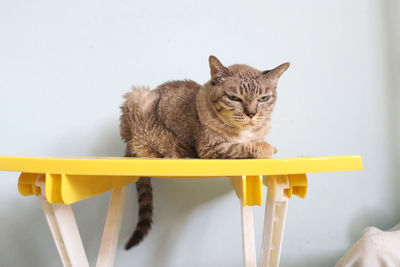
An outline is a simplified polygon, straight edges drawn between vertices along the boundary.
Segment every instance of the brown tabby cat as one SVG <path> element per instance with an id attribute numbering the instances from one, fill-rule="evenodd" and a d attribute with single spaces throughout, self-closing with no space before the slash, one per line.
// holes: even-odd
<path id="1" fill-rule="evenodd" d="M 166 82 L 154 90 L 142 87 L 135 87 L 124 96 L 126 100 L 122 107 L 121 123 L 120 128 L 122 138 L 127 144 L 125 156 L 130 157 L 183 158 L 230 159 L 259 158 L 270 158 L 277 150 L 263 139 L 270 128 L 269 123 L 276 99 L 276 90 L 278 79 L 289 68 L 289 63 L 285 63 L 271 70 L 265 71 L 260 71 L 246 65 L 233 65 L 225 68 L 215 56 L 210 56 L 209 61 L 211 76 L 211 80 L 202 86 L 191 80 Z M 127 244 L 126 249 L 136 245 L 146 236 L 151 227 L 153 206 L 152 195 L 152 189 L 149 177 L 141 177 L 136 184 L 138 193 L 139 211 L 139 218 L 135 231 Z"/>

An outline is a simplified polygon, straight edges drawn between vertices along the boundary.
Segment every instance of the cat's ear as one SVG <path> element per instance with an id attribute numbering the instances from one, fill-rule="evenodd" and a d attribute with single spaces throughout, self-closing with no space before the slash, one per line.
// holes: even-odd
<path id="1" fill-rule="evenodd" d="M 271 70 L 263 71 L 262 73 L 264 77 L 268 79 L 272 79 L 276 80 L 289 68 L 290 64 L 289 62 L 286 62 Z"/>
<path id="2" fill-rule="evenodd" d="M 209 58 L 209 64 L 210 68 L 211 80 L 212 83 L 216 83 L 223 79 L 224 78 L 230 76 L 230 73 L 228 69 L 224 66 L 222 64 L 216 57 L 211 55 Z"/>

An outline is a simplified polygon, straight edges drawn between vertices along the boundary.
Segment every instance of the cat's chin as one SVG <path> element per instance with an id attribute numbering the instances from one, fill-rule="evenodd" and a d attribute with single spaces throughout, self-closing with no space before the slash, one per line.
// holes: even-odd
<path id="1" fill-rule="evenodd" d="M 253 128 L 257 125 L 257 123 L 249 121 L 248 123 L 242 124 L 238 127 L 241 130 L 249 130 Z"/>
<path id="2" fill-rule="evenodd" d="M 254 126 L 250 121 L 248 122 L 236 122 L 230 123 L 233 127 L 241 130 L 243 129 L 244 130 L 248 130 L 248 129 L 253 127 Z"/>
<path id="3" fill-rule="evenodd" d="M 246 124 L 245 122 L 245 125 L 247 128 L 251 128 L 257 126 L 258 124 L 259 123 L 254 120 L 249 120 Z"/>
<path id="4" fill-rule="evenodd" d="M 252 120 L 251 119 L 248 123 L 248 125 L 252 126 L 256 126 L 258 123 L 256 121 Z"/>

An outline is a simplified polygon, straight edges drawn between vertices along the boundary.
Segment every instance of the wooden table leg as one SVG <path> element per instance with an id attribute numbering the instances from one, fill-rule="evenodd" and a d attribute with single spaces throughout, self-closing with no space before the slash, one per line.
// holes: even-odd
<path id="1" fill-rule="evenodd" d="M 285 195 L 285 189 L 290 187 L 288 175 L 281 175 L 279 176 L 269 176 L 267 182 L 268 189 L 264 223 L 262 246 L 260 265 L 262 267 L 275 267 L 279 266 L 280 254 L 281 249 L 286 216 L 288 199 Z"/>
<path id="2" fill-rule="evenodd" d="M 246 201 L 254 205 L 254 203 L 258 205 L 260 195 L 257 194 L 259 189 L 260 193 L 262 194 L 262 177 L 253 176 L 249 177 L 244 176 L 240 177 L 231 177 L 231 182 L 234 189 L 240 201 L 241 205 L 242 239 L 243 237 L 243 249 L 244 267 L 256 267 L 257 265 L 256 250 L 255 245 L 254 230 L 253 207 L 245 204 Z M 257 188 L 258 185 L 260 188 Z M 257 180 L 261 179 L 260 181 Z"/>
<path id="3" fill-rule="evenodd" d="M 102 239 L 100 247 L 96 267 L 111 267 L 114 265 L 114 261 L 117 249 L 119 233 L 122 219 L 127 190 L 127 186 L 113 190 L 111 198 L 107 216 Z"/>
<path id="4" fill-rule="evenodd" d="M 43 196 L 39 196 L 40 200 L 48 223 L 61 259 L 64 266 L 88 267 L 89 265 L 81 239 L 72 208 L 70 205 L 60 204 L 50 204 Z"/>
<path id="5" fill-rule="evenodd" d="M 242 228 L 243 245 L 244 267 L 257 267 L 256 253 L 254 233 L 253 206 L 246 206 L 242 204 L 241 206 Z"/>

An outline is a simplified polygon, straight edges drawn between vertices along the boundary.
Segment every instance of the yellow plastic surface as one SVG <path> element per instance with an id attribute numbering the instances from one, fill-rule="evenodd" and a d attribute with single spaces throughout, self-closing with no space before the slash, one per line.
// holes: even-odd
<path id="1" fill-rule="evenodd" d="M 82 199 L 88 198 L 116 188 L 119 188 L 126 185 L 133 183 L 137 181 L 139 177 L 124 176 L 116 178 L 111 176 L 70 175 L 62 174 L 61 192 L 63 203 L 67 204 L 76 202 Z"/>
<path id="2" fill-rule="evenodd" d="M 290 174 L 289 177 L 289 181 L 290 187 L 286 190 L 284 191 L 286 192 L 289 199 L 290 199 L 292 195 L 296 195 L 304 199 L 306 197 L 307 193 L 307 189 L 308 187 L 306 174 Z"/>
<path id="3" fill-rule="evenodd" d="M 362 169 L 361 156 L 311 157 L 280 159 L 207 160 L 197 159 L 159 159 L 137 158 L 33 158 L 0 156 L 0 170 L 22 172 L 18 185 L 19 190 L 22 195 L 40 194 L 40 188 L 35 183 L 38 174 L 45 174 L 45 195 L 49 202 L 70 204 L 75 202 L 136 181 L 141 176 L 147 176 L 163 178 L 237 177 L 232 182 L 238 195 L 242 200 L 244 205 L 261 205 L 262 199 L 262 175 L 289 175 L 290 187 L 287 191 L 288 198 L 293 194 L 305 197 L 307 190 L 307 180 L 305 173 L 358 170 Z"/>
<path id="4" fill-rule="evenodd" d="M 47 200 L 51 203 L 58 203 L 71 204 L 84 199 L 89 198 L 113 189 L 118 188 L 136 182 L 139 177 L 122 176 L 117 178 L 113 176 L 81 175 L 52 174 L 46 173 L 45 176 L 45 193 Z M 40 187 L 35 184 L 39 174 L 29 173 L 21 173 L 18 183 L 18 189 L 22 196 L 39 195 L 41 191 Z"/>
<path id="5" fill-rule="evenodd" d="M 21 175 L 19 177 L 18 185 L 18 189 L 21 195 L 26 196 L 33 195 L 37 195 L 41 192 L 40 187 L 36 186 L 35 182 L 38 174 L 32 173 L 21 173 Z"/>
<path id="6" fill-rule="evenodd" d="M 238 176 L 246 175 L 248 176 L 310 173 L 321 172 L 343 171 L 358 170 L 362 169 L 361 156 L 310 157 L 281 159 L 244 159 L 238 160 L 234 159 L 228 160 L 179 159 L 159 159 L 137 158 L 35 158 L 13 157 L 0 156 L 0 170 L 34 173 L 63 173 L 81 175 L 109 175 L 132 176 L 173 177 L 215 177 Z"/>
<path id="7" fill-rule="evenodd" d="M 250 176 L 234 177 L 231 179 L 232 185 L 238 197 L 242 201 L 243 205 L 251 205 L 249 206 L 257 205 L 262 205 L 263 183 L 263 176 L 262 175 L 258 176 Z"/>
<path id="8" fill-rule="evenodd" d="M 264 176 L 261 175 L 257 176 L 242 176 L 242 204 L 245 205 L 251 205 L 249 206 L 258 205 L 262 205 L 263 186 L 263 177 Z"/>

